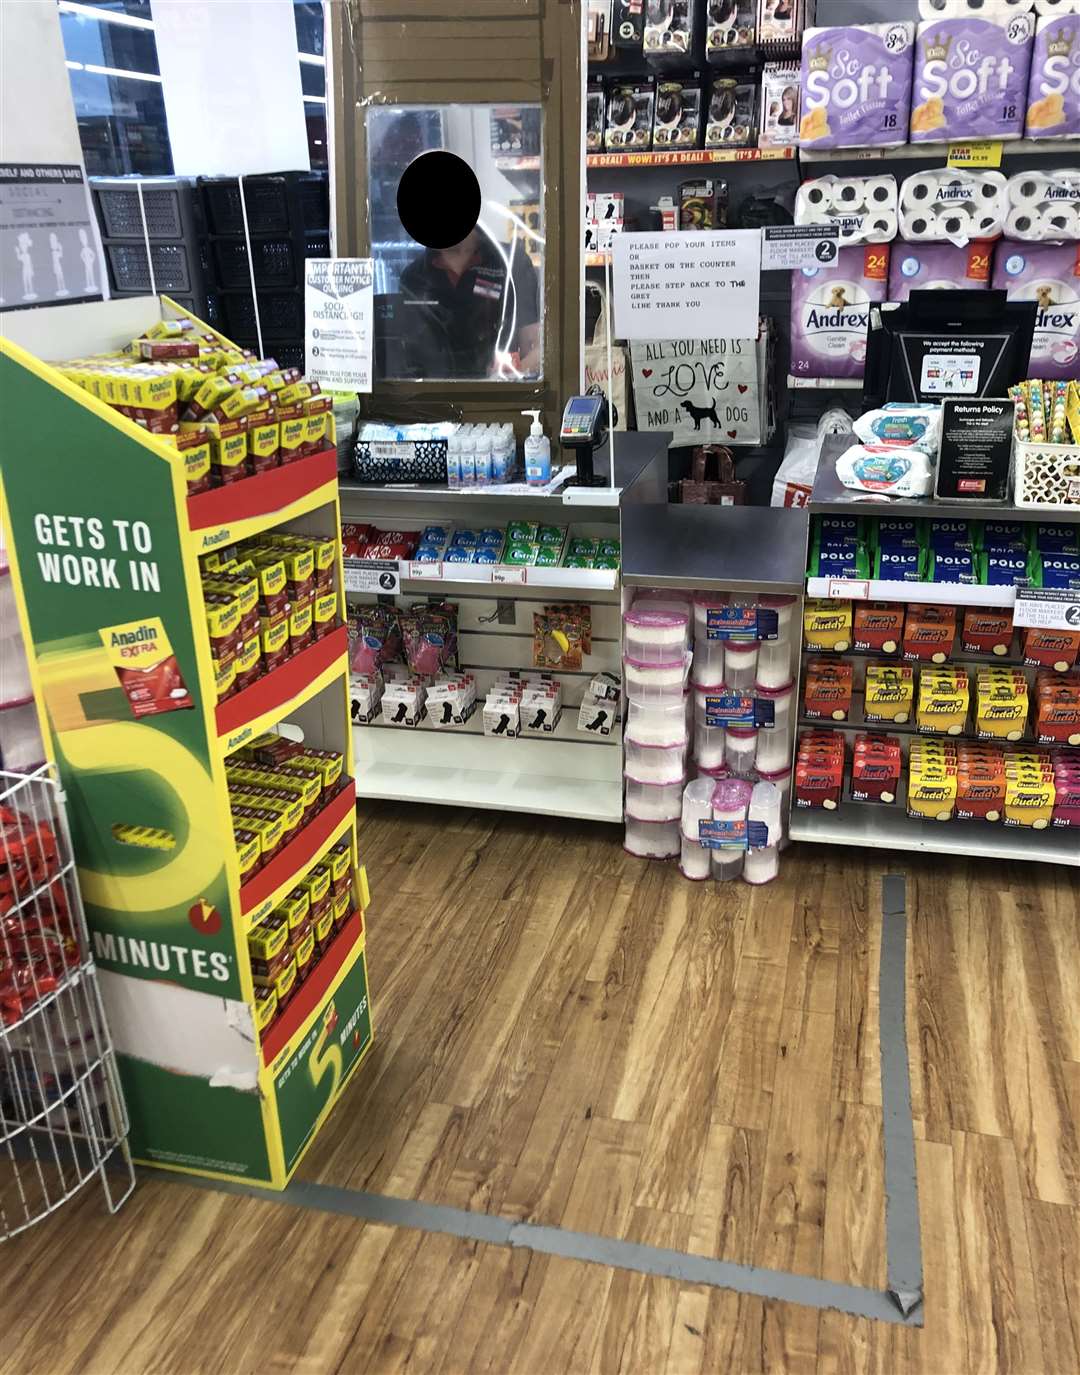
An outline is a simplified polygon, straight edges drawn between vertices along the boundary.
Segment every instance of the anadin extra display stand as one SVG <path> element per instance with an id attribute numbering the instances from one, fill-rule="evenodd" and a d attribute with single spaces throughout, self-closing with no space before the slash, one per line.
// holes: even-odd
<path id="1" fill-rule="evenodd" d="M 346 630 L 336 629 L 218 705 L 198 563 L 200 555 L 271 529 L 340 537 L 335 450 L 188 498 L 182 458 L 158 439 L 69 382 L 48 361 L 117 349 L 161 318 L 183 315 L 167 298 L 147 297 L 15 313 L 4 320 L 0 377 L 4 421 L 3 494 L 11 565 L 46 744 L 67 794 L 78 873 L 131 1119 L 131 1153 L 145 1164 L 282 1187 L 372 1043 L 364 942 L 365 877 L 357 862 L 354 783 L 351 778 L 275 856 L 242 885 L 226 789 L 225 758 L 240 745 L 287 720 L 310 746 L 342 752 L 351 761 Z M 307 869 L 344 839 L 352 850 L 354 909 L 288 1005 L 264 1032 L 257 1031 L 246 933 L 281 901 Z M 135 717 L 109 647 L 131 627 L 162 637 L 187 694 L 184 708 Z M 162 849 L 122 841 L 131 826 L 154 828 Z M 337 589 L 344 587 L 338 542 Z"/>

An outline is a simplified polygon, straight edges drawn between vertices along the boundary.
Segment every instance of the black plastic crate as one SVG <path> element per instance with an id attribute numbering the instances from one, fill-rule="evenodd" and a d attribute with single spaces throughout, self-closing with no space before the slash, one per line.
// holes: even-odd
<path id="1" fill-rule="evenodd" d="M 249 234 L 320 231 L 327 232 L 329 227 L 328 175 L 323 172 L 286 172 L 244 177 L 243 182 Z M 214 234 L 243 234 L 244 226 L 238 178 L 199 178 L 199 184 L 208 231 Z"/>
<path id="2" fill-rule="evenodd" d="M 265 339 L 297 339 L 303 337 L 305 325 L 304 310 L 304 290 L 300 287 L 274 291 L 261 291 L 257 293 L 260 326 Z M 242 335 L 248 337 L 255 334 L 255 313 L 250 291 L 228 291 L 221 296 L 226 323 L 225 332 L 233 337 Z"/>
<path id="3" fill-rule="evenodd" d="M 194 180 L 186 178 L 175 178 L 164 184 L 161 178 L 149 180 L 133 177 L 120 186 L 115 179 L 90 179 L 102 239 L 144 241 L 146 236 L 152 241 L 195 241 L 202 233 L 201 211 Z M 146 220 L 145 235 L 137 186 L 141 181 L 143 185 L 142 197 Z"/>
<path id="4" fill-rule="evenodd" d="M 257 287 L 297 287 L 304 282 L 304 260 L 308 257 L 325 257 L 329 255 L 329 235 L 251 236 L 255 283 Z M 215 238 L 211 243 L 211 270 L 217 287 L 222 290 L 250 288 L 250 277 L 246 239 L 242 237 Z"/>
<path id="5" fill-rule="evenodd" d="M 152 280 L 144 242 L 106 242 L 104 246 L 109 269 L 111 287 L 117 292 L 181 294 L 185 295 L 202 294 L 202 276 L 196 254 L 187 243 L 151 243 Z"/>

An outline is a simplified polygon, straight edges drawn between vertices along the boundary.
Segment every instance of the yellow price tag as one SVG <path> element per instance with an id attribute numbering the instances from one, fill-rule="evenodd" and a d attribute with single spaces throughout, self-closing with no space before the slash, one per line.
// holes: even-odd
<path id="1" fill-rule="evenodd" d="M 949 146 L 947 165 L 951 168 L 998 168 L 1002 164 L 1002 141 L 978 141 L 969 143 L 956 143 Z"/>

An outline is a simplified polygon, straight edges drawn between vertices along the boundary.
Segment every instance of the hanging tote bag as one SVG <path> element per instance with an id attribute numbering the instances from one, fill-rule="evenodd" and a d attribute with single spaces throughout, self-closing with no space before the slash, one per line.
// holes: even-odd
<path id="1" fill-rule="evenodd" d="M 601 302 L 600 314 L 594 327 L 592 340 L 586 343 L 584 349 L 584 380 L 586 392 L 592 384 L 598 385 L 610 399 L 617 413 L 615 428 L 621 431 L 627 430 L 628 406 L 628 359 L 625 345 L 611 343 L 611 378 L 608 369 L 608 341 L 609 313 L 606 293 L 600 288 L 589 283 L 588 289 L 596 292 Z"/>

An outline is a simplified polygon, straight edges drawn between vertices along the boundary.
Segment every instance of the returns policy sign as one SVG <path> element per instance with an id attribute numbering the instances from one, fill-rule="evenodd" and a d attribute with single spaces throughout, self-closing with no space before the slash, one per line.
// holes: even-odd
<path id="1" fill-rule="evenodd" d="M 758 337 L 761 234 L 757 229 L 694 231 L 675 233 L 620 233 L 612 236 L 616 336 L 624 340 L 718 337 L 748 339 Z"/>

